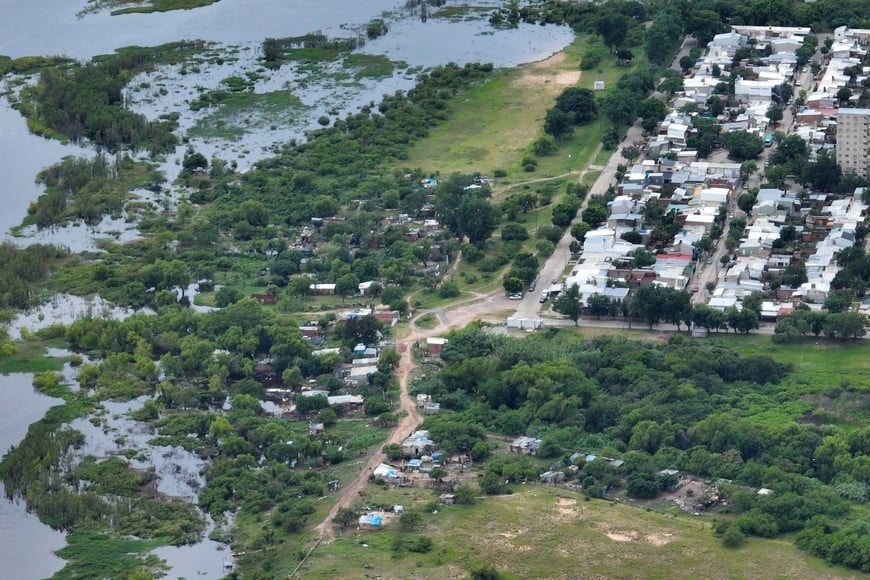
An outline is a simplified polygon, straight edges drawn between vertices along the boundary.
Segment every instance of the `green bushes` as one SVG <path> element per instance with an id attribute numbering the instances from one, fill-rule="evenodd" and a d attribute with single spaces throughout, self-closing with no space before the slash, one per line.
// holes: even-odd
<path id="1" fill-rule="evenodd" d="M 601 56 L 595 52 L 586 52 L 581 58 L 580 69 L 584 71 L 593 70 L 599 67 L 601 63 Z"/>

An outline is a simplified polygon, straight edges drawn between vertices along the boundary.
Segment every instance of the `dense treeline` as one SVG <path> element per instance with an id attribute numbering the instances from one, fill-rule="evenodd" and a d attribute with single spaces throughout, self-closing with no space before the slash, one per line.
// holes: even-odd
<path id="1" fill-rule="evenodd" d="M 850 534 L 856 551 L 863 545 L 844 522 L 842 532 L 819 517 L 845 518 L 852 501 L 866 502 L 870 475 L 866 460 L 870 435 L 862 416 L 853 417 L 852 424 L 797 424 L 786 418 L 773 424 L 752 418 L 778 412 L 783 402 L 796 400 L 800 386 L 790 376 L 791 368 L 763 355 L 743 356 L 726 347 L 673 336 L 666 344 L 630 342 L 619 338 L 600 338 L 584 341 L 554 330 L 521 340 L 495 336 L 476 328 L 454 333 L 442 354 L 445 364 L 442 372 L 419 386 L 419 391 L 435 395 L 447 412 L 425 423 L 437 429 L 447 447 L 469 450 L 480 440 L 479 427 L 513 436 L 526 434 L 543 439 L 540 456 L 559 458 L 578 450 L 621 456 L 626 462 L 621 476 L 603 462 L 581 465 L 580 480 L 596 497 L 609 487 L 626 485 L 629 496 L 653 497 L 673 483 L 656 474 L 659 469 L 676 468 L 699 476 L 732 480 L 735 485 L 721 488 L 729 500 L 725 512 L 735 514 L 716 527 L 726 543 L 750 535 L 767 537 L 798 530 L 814 540 L 797 544 L 845 565 L 862 568 L 852 557 L 834 553 L 830 543 Z M 498 493 L 508 469 L 522 480 L 535 478 L 521 462 L 509 462 L 493 472 L 491 493 Z M 766 487 L 775 491 L 772 496 L 760 496 L 739 486 Z M 832 376 L 830 385 L 812 385 L 813 391 L 842 388 Z"/>
<path id="2" fill-rule="evenodd" d="M 202 43 L 178 42 L 151 49 L 136 47 L 130 47 L 83 64 L 74 64 L 67 67 L 42 69 L 39 81 L 35 87 L 23 89 L 19 108 L 28 118 L 28 124 L 32 131 L 47 136 L 60 134 L 76 142 L 84 138 L 111 152 L 127 149 L 138 150 L 144 149 L 155 153 L 171 151 L 177 143 L 177 137 L 172 133 L 176 124 L 170 120 L 149 121 L 142 115 L 125 109 L 123 88 L 135 74 L 148 69 L 158 63 L 174 62 L 200 47 Z"/>
<path id="3" fill-rule="evenodd" d="M 37 176 L 37 180 L 45 185 L 48 192 L 29 205 L 28 212 L 40 229 L 60 224 L 69 219 L 79 219 L 91 224 L 97 223 L 107 214 L 120 215 L 130 196 L 129 190 L 136 185 L 158 185 L 164 179 L 156 170 L 143 163 L 136 164 L 129 156 L 118 156 L 112 162 L 101 153 L 92 158 L 68 157 L 44 170 Z"/>
<path id="4" fill-rule="evenodd" d="M 775 2 L 760 0 L 745 2 L 733 0 L 687 3 L 681 0 L 671 1 L 657 0 L 644 3 L 633 1 L 610 1 L 603 5 L 609 13 L 618 13 L 641 22 L 652 19 L 654 23 L 661 14 L 669 12 L 679 26 L 685 26 L 685 32 L 698 38 L 703 44 L 709 41 L 713 35 L 722 31 L 723 23 L 734 25 L 785 26 L 810 26 L 814 32 L 828 32 L 843 25 L 853 28 L 864 28 L 868 27 L 867 0 L 821 0 L 811 3 L 794 0 Z M 551 23 L 567 23 L 579 31 L 594 32 L 599 5 L 566 3 L 555 0 L 544 1 L 518 9 L 518 18 L 528 21 Z"/>
<path id="5" fill-rule="evenodd" d="M 57 247 L 39 244 L 30 245 L 24 248 L 19 248 L 5 241 L 0 247 L 0 307 L 25 309 L 35 304 L 38 297 L 33 284 L 44 280 L 55 260 L 61 257 L 66 253 Z"/>

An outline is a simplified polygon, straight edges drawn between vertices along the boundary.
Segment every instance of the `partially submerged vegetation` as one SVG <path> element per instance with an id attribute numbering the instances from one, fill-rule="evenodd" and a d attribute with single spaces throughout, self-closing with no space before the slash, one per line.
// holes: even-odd
<path id="1" fill-rule="evenodd" d="M 97 224 L 107 215 L 121 217 L 133 196 L 130 191 L 141 188 L 159 191 L 165 179 L 155 166 L 144 162 L 135 162 L 128 156 L 117 155 L 111 162 L 105 155 L 99 154 L 91 158 L 69 158 L 40 172 L 36 179 L 46 186 L 46 192 L 30 205 L 25 225 L 31 221 L 39 228 L 60 226 L 70 221 L 81 221 L 87 224 Z"/>
<path id="2" fill-rule="evenodd" d="M 180 62 L 205 46 L 203 42 L 174 42 L 155 48 L 129 47 L 121 49 L 112 54 L 96 58 L 86 64 L 69 64 L 62 67 L 46 66 L 40 69 L 39 82 L 34 86 L 26 86 L 21 91 L 20 100 L 15 105 L 27 118 L 30 131 L 48 137 L 57 137 L 77 142 L 87 139 L 113 153 L 122 150 L 147 150 L 155 153 L 171 151 L 179 141 L 173 132 L 175 125 L 172 120 L 148 121 L 143 115 L 127 110 L 123 103 L 123 89 L 135 73 L 151 69 L 157 63 Z M 55 64 L 47 61 L 44 65 Z"/>
<path id="3" fill-rule="evenodd" d="M 210 5 L 220 0 L 88 0 L 89 6 L 82 12 L 93 12 L 105 10 L 110 10 L 112 15 L 118 15 L 138 13 L 166 12 L 176 10 L 189 10 Z"/>

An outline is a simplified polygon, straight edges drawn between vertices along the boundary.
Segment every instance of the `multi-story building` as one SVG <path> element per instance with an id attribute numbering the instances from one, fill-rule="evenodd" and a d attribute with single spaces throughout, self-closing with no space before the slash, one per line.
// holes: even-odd
<path id="1" fill-rule="evenodd" d="M 844 173 L 853 173 L 862 177 L 870 176 L 870 133 L 870 109 L 840 108 L 837 114 L 837 162 Z"/>

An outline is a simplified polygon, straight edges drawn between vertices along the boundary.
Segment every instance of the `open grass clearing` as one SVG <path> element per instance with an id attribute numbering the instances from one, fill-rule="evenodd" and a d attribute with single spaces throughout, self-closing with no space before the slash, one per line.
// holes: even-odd
<path id="1" fill-rule="evenodd" d="M 844 569 L 828 567 L 821 561 L 798 552 L 787 540 L 752 539 L 740 550 L 725 550 L 711 532 L 707 519 L 671 516 L 601 501 L 583 501 L 583 497 L 561 490 L 536 486 L 517 486 L 513 495 L 483 498 L 474 506 L 440 506 L 437 514 L 425 514 L 425 528 L 419 533 L 432 539 L 435 547 L 428 554 L 396 553 L 391 547 L 396 530 L 363 533 L 346 532 L 331 545 L 319 547 L 302 571 L 304 578 L 326 578 L 339 574 L 344 578 L 444 578 L 467 577 L 467 571 L 489 565 L 518 578 L 858 578 Z M 369 499 L 404 505 L 406 510 L 435 499 L 435 492 L 416 488 L 387 494 L 375 493 Z"/>
<path id="2" fill-rule="evenodd" d="M 525 151 L 540 131 L 547 109 L 551 108 L 556 97 L 564 88 L 576 85 L 581 75 L 575 63 L 563 51 L 546 60 L 514 69 L 496 71 L 490 81 L 469 91 L 455 105 L 449 120 L 434 129 L 429 136 L 412 147 L 408 159 L 402 162 L 403 166 L 420 167 L 427 171 L 449 174 L 454 172 L 491 171 L 497 168 L 505 168 L 512 174 L 520 171 L 519 163 Z M 510 177 L 520 180 L 522 173 Z"/>
<path id="3" fill-rule="evenodd" d="M 424 171 L 445 174 L 474 171 L 487 172 L 500 168 L 507 170 L 507 176 L 496 181 L 496 194 L 505 186 L 514 185 L 549 175 L 561 175 L 570 171 L 580 171 L 590 163 L 601 164 L 609 158 L 610 151 L 596 152 L 604 131 L 611 125 L 603 115 L 589 125 L 577 127 L 573 134 L 562 139 L 558 153 L 551 156 L 538 158 L 537 171 L 524 173 L 520 165 L 532 142 L 542 135 L 543 121 L 547 110 L 553 106 L 555 99 L 565 88 L 573 86 L 592 89 L 595 80 L 604 80 L 607 89 L 598 93 L 600 97 L 613 87 L 621 76 L 632 69 L 645 66 L 647 61 L 640 50 L 631 67 L 616 67 L 614 60 L 597 36 L 580 35 L 563 51 L 545 60 L 508 70 L 498 70 L 491 81 L 467 92 L 456 105 L 448 121 L 434 129 L 428 137 L 413 146 L 402 166 L 421 167 Z M 579 65 L 581 55 L 592 52 L 601 55 L 601 64 L 594 70 L 580 72 Z"/>

